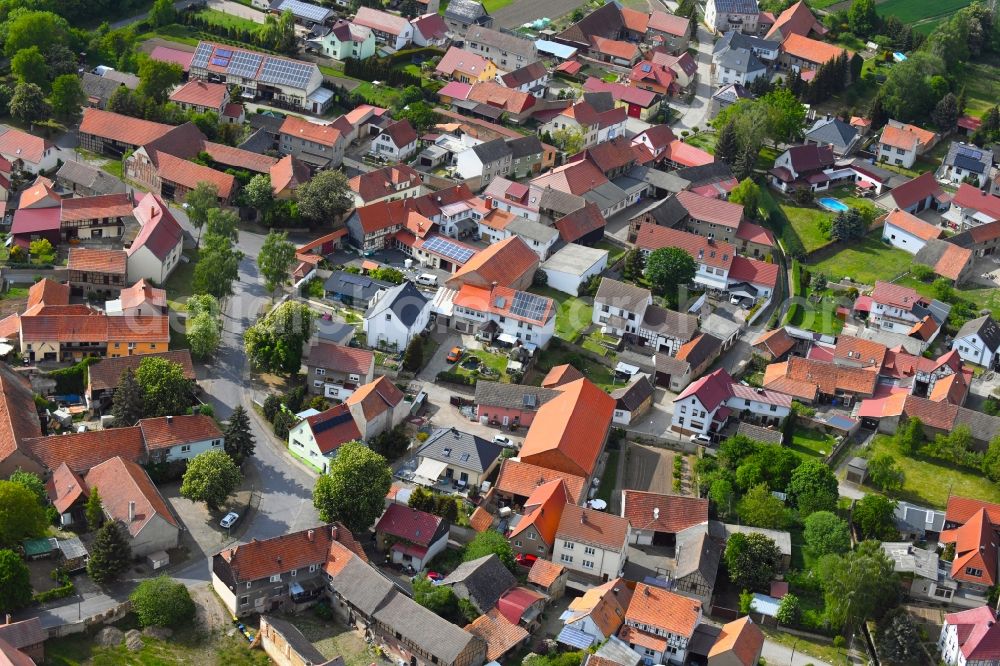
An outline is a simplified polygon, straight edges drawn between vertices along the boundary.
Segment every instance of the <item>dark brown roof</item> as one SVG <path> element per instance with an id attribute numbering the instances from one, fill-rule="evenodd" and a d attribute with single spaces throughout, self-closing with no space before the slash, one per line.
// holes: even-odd
<path id="1" fill-rule="evenodd" d="M 184 349 L 157 353 L 136 355 L 114 358 L 105 358 L 89 367 L 89 391 L 96 391 L 112 389 L 117 387 L 122 373 L 129 369 L 136 370 L 142 360 L 148 358 L 161 358 L 181 365 L 186 378 L 193 380 L 196 378 L 189 350 Z"/>

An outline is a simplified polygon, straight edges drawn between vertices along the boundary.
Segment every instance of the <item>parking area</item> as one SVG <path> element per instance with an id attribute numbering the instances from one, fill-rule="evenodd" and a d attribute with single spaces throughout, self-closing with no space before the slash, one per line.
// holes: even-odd
<path id="1" fill-rule="evenodd" d="M 201 551 L 189 553 L 195 557 L 207 557 L 217 552 L 227 545 L 239 540 L 245 525 L 249 525 L 248 516 L 250 510 L 252 481 L 245 476 L 240 488 L 219 511 L 210 511 L 204 503 L 196 503 L 180 496 L 180 483 L 176 482 L 160 485 L 159 490 L 183 525 L 182 537 L 189 551 Z M 240 514 L 239 520 L 229 529 L 222 528 L 219 524 L 223 517 L 232 510 Z"/>

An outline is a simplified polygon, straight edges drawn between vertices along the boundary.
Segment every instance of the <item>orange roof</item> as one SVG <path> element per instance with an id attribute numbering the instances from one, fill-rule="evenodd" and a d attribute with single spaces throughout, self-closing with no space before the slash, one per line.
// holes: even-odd
<path id="1" fill-rule="evenodd" d="M 981 509 L 985 509 L 992 525 L 1000 525 L 1000 505 L 973 498 L 958 496 L 949 496 L 946 511 L 946 522 L 963 524 L 967 522 Z"/>
<path id="2" fill-rule="evenodd" d="M 837 338 L 837 343 L 834 349 L 834 359 L 845 359 L 851 361 L 855 364 L 880 370 L 884 362 L 888 349 L 885 345 L 872 341 L 848 335 L 842 335 Z"/>
<path id="3" fill-rule="evenodd" d="M 163 312 L 167 306 L 166 293 L 164 289 L 154 287 L 144 279 L 141 279 L 130 287 L 121 290 L 119 298 L 123 310 L 127 310 L 138 307 L 147 303 Z"/>
<path id="4" fill-rule="evenodd" d="M 554 366 L 546 375 L 542 381 L 541 386 L 545 388 L 555 388 L 564 384 L 583 378 L 584 374 L 570 364 L 564 364 L 562 365 Z"/>
<path id="5" fill-rule="evenodd" d="M 291 155 L 287 155 L 277 162 L 271 167 L 269 172 L 273 190 L 277 193 L 281 192 L 286 189 L 294 189 L 301 185 L 309 179 L 310 172 L 308 166 Z"/>
<path id="6" fill-rule="evenodd" d="M 543 588 L 548 588 L 562 575 L 565 570 L 563 566 L 544 559 L 537 559 L 533 564 L 528 574 L 527 581 Z"/>
<path id="7" fill-rule="evenodd" d="M 638 57 L 639 53 L 638 47 L 633 43 L 604 38 L 593 34 L 590 38 L 594 48 L 601 53 L 614 57 L 630 61 Z"/>
<path id="8" fill-rule="evenodd" d="M 341 564 L 352 559 L 348 552 L 367 562 L 364 551 L 347 528 L 337 522 L 301 531 L 285 534 L 267 540 L 256 540 L 221 551 L 218 556 L 228 563 L 235 582 L 239 583 L 267 578 L 276 574 L 307 567 L 311 564 L 329 564 L 328 559 L 335 554 Z"/>
<path id="9" fill-rule="evenodd" d="M 31 387 L 28 381 L 15 374 L 13 370 L 5 364 L 0 364 L 0 460 L 5 460 L 19 449 L 28 438 L 41 436 L 41 428 Z M 576 491 L 582 491 L 582 484 Z"/>
<path id="10" fill-rule="evenodd" d="M 929 341 L 939 327 L 936 321 L 930 315 L 926 315 L 918 322 L 913 325 L 907 335 L 911 337 L 918 337 L 925 341 Z"/>
<path id="11" fill-rule="evenodd" d="M 779 37 L 786 38 L 793 34 L 807 36 L 811 31 L 823 35 L 828 30 L 817 20 L 804 1 L 800 0 L 780 14 L 775 20 L 771 28 L 764 38 L 770 40 Z"/>
<path id="12" fill-rule="evenodd" d="M 760 346 L 764 348 L 776 358 L 781 357 L 793 348 L 795 344 L 783 326 L 762 334 L 754 341 L 753 346 L 756 347 Z"/>
<path id="13" fill-rule="evenodd" d="M 0 154 L 10 155 L 12 159 L 16 157 L 33 164 L 40 164 L 44 157 L 45 152 L 54 145 L 50 142 L 42 138 L 14 128 L 9 128 L 0 135 Z"/>
<path id="14" fill-rule="evenodd" d="M 534 526 L 539 535 L 548 546 L 554 545 L 556 532 L 563 509 L 567 501 L 565 485 L 561 479 L 555 479 L 537 487 L 527 499 L 524 505 L 523 516 L 514 529 L 509 533 L 509 539 L 517 536 L 530 526 Z"/>
<path id="15" fill-rule="evenodd" d="M 479 222 L 492 229 L 500 231 L 504 230 L 509 223 L 516 219 L 516 215 L 498 208 L 494 208 Z"/>
<path id="16" fill-rule="evenodd" d="M 915 151 L 920 143 L 919 137 L 905 127 L 897 127 L 890 125 L 886 125 L 879 140 L 880 144 L 909 151 Z"/>
<path id="17" fill-rule="evenodd" d="M 123 522 L 131 535 L 137 536 L 155 514 L 178 529 L 179 525 L 171 512 L 166 502 L 153 483 L 145 470 L 133 461 L 117 456 L 93 467 L 85 476 L 85 481 L 89 489 L 98 488 L 105 513 L 114 519 Z M 130 512 L 134 512 L 132 520 L 129 519 Z"/>
<path id="18" fill-rule="evenodd" d="M 499 286 L 510 287 L 521 280 L 529 272 L 533 274 L 539 263 L 539 256 L 518 236 L 511 236 L 510 238 L 490 246 L 474 255 L 464 266 L 447 279 L 446 283 L 449 287 L 458 288 L 466 284 L 486 288 L 495 283 Z"/>
<path id="19" fill-rule="evenodd" d="M 485 81 L 474 84 L 467 95 L 469 100 L 493 106 L 515 114 L 522 113 L 534 104 L 535 98 L 529 93 L 519 91 L 505 87 L 493 81 Z"/>
<path id="20" fill-rule="evenodd" d="M 707 238 L 700 235 L 656 224 L 640 224 L 635 244 L 639 248 L 650 251 L 665 248 L 676 248 L 681 249 L 688 253 L 696 262 L 727 271 L 731 268 L 736 252 L 732 245 L 725 242 Z"/>
<path id="21" fill-rule="evenodd" d="M 885 224 L 890 224 L 904 231 L 909 234 L 925 241 L 940 237 L 941 232 L 940 228 L 924 221 L 908 212 L 899 209 L 895 209 L 885 218 Z"/>
<path id="22" fill-rule="evenodd" d="M 72 247 L 69 251 L 67 263 L 67 269 L 72 271 L 95 272 L 124 275 L 127 271 L 127 253 L 123 250 L 101 249 L 92 248 Z"/>
<path id="23" fill-rule="evenodd" d="M 28 291 L 27 309 L 37 305 L 66 305 L 69 303 L 70 291 L 69 285 L 56 282 L 48 278 L 44 278 L 31 286 Z"/>
<path id="24" fill-rule="evenodd" d="M 701 604 L 697 601 L 655 586 L 638 582 L 626 613 L 627 620 L 665 630 L 678 636 L 691 637 L 701 615 Z"/>
<path id="25" fill-rule="evenodd" d="M 568 626 L 585 617 L 589 617 L 605 637 L 615 634 L 621 626 L 632 596 L 632 591 L 621 578 L 617 578 L 595 587 L 591 587 L 583 595 L 572 600 L 567 609 L 573 616 L 564 620 Z"/>
<path id="26" fill-rule="evenodd" d="M 86 485 L 79 474 L 69 469 L 67 465 L 63 462 L 53 473 L 47 485 L 49 496 L 55 508 L 61 513 L 65 513 L 78 499 L 89 495 Z"/>
<path id="27" fill-rule="evenodd" d="M 161 179 L 194 190 L 201 182 L 208 182 L 215 185 L 221 198 L 228 199 L 231 195 L 235 186 L 235 178 L 231 175 L 203 165 L 167 153 L 162 151 L 154 150 L 152 157 L 157 167 L 157 172 Z"/>
<path id="28" fill-rule="evenodd" d="M 526 293 L 505 287 L 496 287 L 492 290 L 468 285 L 463 285 L 454 299 L 454 304 L 476 312 L 489 313 L 537 325 L 544 325 L 554 316 L 556 308 L 554 300 L 541 296 L 535 296 L 544 307 L 529 314 L 515 311 L 513 305 L 518 295 Z"/>
<path id="29" fill-rule="evenodd" d="M 97 465 L 113 458 L 118 457 L 133 461 L 140 461 L 145 455 L 144 441 L 139 427 L 129 427 L 33 438 L 24 440 L 24 445 L 31 455 L 49 469 L 54 470 L 64 463 L 74 472 L 84 473 Z M 94 485 L 88 482 L 89 488 Z M 105 491 L 102 485 L 101 494 Z"/>
<path id="30" fill-rule="evenodd" d="M 789 360 L 787 365 L 788 371 L 786 377 L 793 380 L 815 384 L 823 394 L 833 395 L 838 391 L 844 391 L 869 396 L 873 394 L 877 380 L 877 373 L 861 368 L 838 366 L 831 363 L 798 357 L 794 357 Z"/>
<path id="31" fill-rule="evenodd" d="M 595 546 L 603 549 L 617 552 L 622 550 L 627 543 L 630 523 L 626 518 L 605 512 L 570 504 L 565 504 L 556 534 L 559 539 Z"/>
<path id="32" fill-rule="evenodd" d="M 404 396 L 401 390 L 392 383 L 384 374 L 373 381 L 358 388 L 345 402 L 348 406 L 360 405 L 365 419 L 370 421 L 386 411 L 398 405 Z"/>
<path id="33" fill-rule="evenodd" d="M 313 123 L 293 115 L 287 115 L 279 130 L 279 134 L 286 134 L 296 138 L 302 139 L 328 147 L 332 147 L 342 140 L 342 135 L 340 131 L 332 126 Z"/>
<path id="34" fill-rule="evenodd" d="M 633 31 L 644 35 L 647 30 L 649 18 L 649 14 L 623 6 L 620 11 L 623 22 L 626 28 Z"/>
<path id="35" fill-rule="evenodd" d="M 994 529 L 985 508 L 981 508 L 965 523 L 958 528 L 942 531 L 939 541 L 943 543 L 955 543 L 955 555 L 951 570 L 951 577 L 958 581 L 969 582 L 990 586 L 996 581 L 997 569 L 997 547 Z M 968 568 L 983 572 L 981 576 L 976 576 L 967 572 Z"/>
<path id="36" fill-rule="evenodd" d="M 85 108 L 78 132 L 83 135 L 88 134 L 134 146 L 140 146 L 150 142 L 162 136 L 174 128 L 170 125 L 144 120 L 94 108 Z"/>
<path id="37" fill-rule="evenodd" d="M 101 218 L 128 217 L 132 216 L 133 206 L 130 196 L 124 193 L 111 194 L 88 197 L 79 197 L 62 200 L 60 218 L 62 222 L 90 220 Z"/>
<path id="38" fill-rule="evenodd" d="M 952 243 L 944 243 L 944 250 L 941 256 L 933 267 L 935 273 L 943 277 L 953 280 L 958 280 L 963 271 L 972 259 L 973 253 L 972 249 L 960 247 Z"/>
<path id="39" fill-rule="evenodd" d="M 797 34 L 791 34 L 784 41 L 781 48 L 786 54 L 814 64 L 820 65 L 837 58 L 846 51 L 848 59 L 854 57 L 852 52 L 832 44 L 816 40 Z"/>
<path id="40" fill-rule="evenodd" d="M 487 644 L 486 659 L 490 661 L 496 661 L 504 655 L 529 637 L 529 632 L 522 627 L 509 621 L 498 609 L 493 608 L 465 627 L 466 631 L 483 640 Z"/>
<path id="41" fill-rule="evenodd" d="M 474 510 L 469 519 L 470 525 L 476 532 L 483 532 L 489 529 L 492 525 L 493 521 L 493 517 L 483 506 L 479 506 Z"/>
<path id="42" fill-rule="evenodd" d="M 688 528 L 708 521 L 708 500 L 694 497 L 662 494 L 635 490 L 624 490 L 622 515 L 629 520 L 634 529 L 647 530 L 669 533 L 676 533 Z"/>
<path id="43" fill-rule="evenodd" d="M 666 638 L 657 636 L 642 631 L 636 628 L 627 625 L 622 627 L 619 636 L 625 643 L 632 644 L 658 652 L 664 652 L 667 647 L 667 642 Z"/>
<path id="44" fill-rule="evenodd" d="M 559 386 L 560 395 L 542 405 L 527 434 L 520 453 L 522 461 L 541 465 L 588 478 L 593 473 L 611 423 L 615 400 L 588 379 L 584 378 Z"/>
<path id="45" fill-rule="evenodd" d="M 172 93 L 168 99 L 173 102 L 217 109 L 221 109 L 228 99 L 228 89 L 225 84 L 208 82 L 200 79 L 190 81 Z"/>
<path id="46" fill-rule="evenodd" d="M 456 72 L 469 75 L 475 79 L 482 75 L 493 64 L 489 60 L 475 53 L 455 46 L 451 46 L 436 66 L 435 71 L 444 75 L 451 76 Z"/>
<path id="47" fill-rule="evenodd" d="M 498 492 L 525 497 L 529 497 L 538 486 L 555 479 L 561 479 L 565 482 L 568 501 L 574 503 L 578 502 L 583 499 L 584 486 L 586 482 L 584 478 L 539 466 L 511 458 L 503 460 L 495 487 Z"/>
<path id="48" fill-rule="evenodd" d="M 764 642 L 764 634 L 752 621 L 748 615 L 724 625 L 708 655 L 710 660 L 725 653 L 732 653 L 736 660 L 743 666 L 756 666 L 761 654 Z"/>
<path id="49" fill-rule="evenodd" d="M 174 446 L 223 438 L 223 434 L 212 418 L 204 415 L 196 414 L 143 419 L 138 423 L 143 435 L 147 450 L 151 451 L 170 448 Z"/>
<path id="50" fill-rule="evenodd" d="M 62 198 L 59 194 L 54 191 L 53 184 L 49 179 L 42 177 L 38 177 L 34 182 L 30 188 L 22 192 L 19 202 L 19 209 L 31 208 L 48 198 L 50 201 L 49 207 L 53 207 L 59 204 Z"/>

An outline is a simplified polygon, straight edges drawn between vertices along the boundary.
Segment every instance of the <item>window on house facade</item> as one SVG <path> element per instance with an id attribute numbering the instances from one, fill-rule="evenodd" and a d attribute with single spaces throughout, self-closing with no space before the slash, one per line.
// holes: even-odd
<path id="1" fill-rule="evenodd" d="M 573 557 L 570 555 L 565 554 L 561 554 L 560 558 L 562 562 L 571 563 L 573 562 Z"/>
<path id="2" fill-rule="evenodd" d="M 596 553 L 596 549 L 593 547 L 589 547 L 589 546 L 584 548 L 584 553 L 587 555 L 593 555 Z"/>

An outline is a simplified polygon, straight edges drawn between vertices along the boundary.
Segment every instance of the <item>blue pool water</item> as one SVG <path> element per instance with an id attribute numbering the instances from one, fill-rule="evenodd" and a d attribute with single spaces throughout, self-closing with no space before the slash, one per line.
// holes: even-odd
<path id="1" fill-rule="evenodd" d="M 830 197 L 818 199 L 818 202 L 822 207 L 834 212 L 844 212 L 850 209 L 848 206 L 838 199 Z"/>

